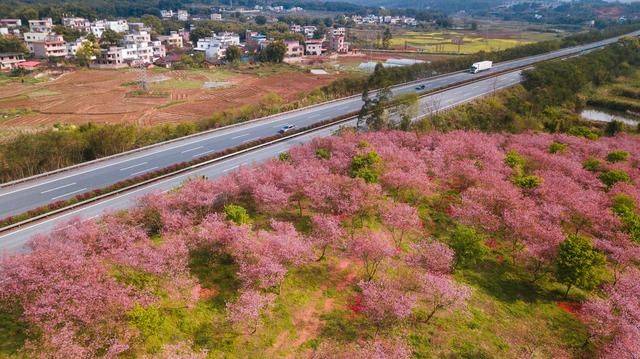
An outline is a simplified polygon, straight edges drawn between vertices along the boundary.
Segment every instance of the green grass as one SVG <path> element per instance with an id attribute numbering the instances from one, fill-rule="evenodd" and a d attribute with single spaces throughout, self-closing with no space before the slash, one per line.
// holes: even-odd
<path id="1" fill-rule="evenodd" d="M 15 354 L 24 344 L 28 336 L 28 325 L 21 320 L 21 312 L 16 308 L 8 304 L 0 304 L 0 357 L 3 357 Z"/>
<path id="2" fill-rule="evenodd" d="M 60 93 L 58 92 L 46 89 L 40 89 L 31 92 L 26 95 L 30 98 L 37 98 L 46 96 L 50 96 L 59 95 Z"/>
<path id="3" fill-rule="evenodd" d="M 528 38 L 524 35 L 521 39 L 499 38 L 493 38 L 485 39 L 474 34 L 457 32 L 439 32 L 423 33 L 410 31 L 400 35 L 394 36 L 391 41 L 392 47 L 398 48 L 402 48 L 406 45 L 422 49 L 427 52 L 436 52 L 470 54 L 482 51 L 491 51 L 502 50 L 540 40 L 541 36 L 533 38 Z M 452 43 L 453 38 L 462 38 L 464 43 L 459 46 Z M 441 48 L 436 48 L 436 44 L 443 44 Z"/>

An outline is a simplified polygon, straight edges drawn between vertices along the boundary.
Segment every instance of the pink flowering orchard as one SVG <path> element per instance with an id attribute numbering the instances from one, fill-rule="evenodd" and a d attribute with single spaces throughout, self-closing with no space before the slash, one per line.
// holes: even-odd
<path id="1" fill-rule="evenodd" d="M 0 333 L 13 341 L 17 355 L 28 357 L 229 357 L 282 356 L 320 358 L 482 357 L 487 346 L 503 357 L 518 357 L 534 346 L 541 357 L 583 357 L 638 358 L 640 338 L 640 234 L 640 139 L 626 134 L 593 140 L 558 134 L 487 134 L 463 131 L 421 134 L 394 131 L 359 134 L 346 131 L 340 135 L 318 139 L 291 149 L 286 156 L 255 166 L 244 166 L 218 179 L 191 179 L 174 191 L 147 195 L 132 209 L 86 221 L 76 220 L 30 242 L 28 251 L 0 259 L 0 309 L 12 329 Z M 481 253 L 471 261 L 458 261 L 459 253 Z M 613 151 L 628 153 L 623 160 L 611 160 Z M 355 171 L 354 158 L 368 158 Z"/>

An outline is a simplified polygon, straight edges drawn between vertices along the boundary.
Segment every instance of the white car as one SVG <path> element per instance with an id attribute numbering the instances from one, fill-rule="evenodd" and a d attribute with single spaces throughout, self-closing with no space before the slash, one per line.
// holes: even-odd
<path id="1" fill-rule="evenodd" d="M 279 133 L 283 134 L 292 130 L 295 129 L 295 125 L 291 124 L 286 124 L 288 125 L 284 125 L 279 131 Z"/>

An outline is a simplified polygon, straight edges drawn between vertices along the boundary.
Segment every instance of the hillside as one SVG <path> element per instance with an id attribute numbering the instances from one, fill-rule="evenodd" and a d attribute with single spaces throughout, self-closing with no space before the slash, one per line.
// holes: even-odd
<path id="1" fill-rule="evenodd" d="M 187 182 L 180 189 L 143 198 L 135 209 L 84 222 L 76 221 L 32 242 L 29 252 L 2 259 L 0 263 L 0 355 L 71 357 L 297 357 L 336 358 L 479 357 L 605 357 L 628 358 L 639 351 L 638 315 L 640 307 L 638 226 L 640 139 L 626 134 L 592 140 L 572 136 L 528 133 L 513 135 L 456 131 L 447 133 L 380 132 L 356 135 L 347 131 L 339 136 L 314 140 L 257 167 L 243 167 L 217 180 L 198 179 Z"/>

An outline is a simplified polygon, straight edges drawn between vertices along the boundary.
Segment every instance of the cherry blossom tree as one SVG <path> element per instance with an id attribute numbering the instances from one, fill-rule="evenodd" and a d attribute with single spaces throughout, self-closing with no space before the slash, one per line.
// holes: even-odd
<path id="1" fill-rule="evenodd" d="M 398 246 L 401 244 L 405 234 L 419 231 L 422 224 L 417 211 L 414 207 L 403 203 L 394 203 L 389 203 L 382 206 L 381 214 L 380 214 L 383 224 L 392 229 L 394 240 Z"/>
<path id="2" fill-rule="evenodd" d="M 422 297 L 430 309 L 425 320 L 427 323 L 439 310 L 452 310 L 463 307 L 466 301 L 472 293 L 468 287 L 456 283 L 453 279 L 447 276 L 427 273 L 420 276 L 419 281 L 419 290 Z"/>
<path id="3" fill-rule="evenodd" d="M 276 297 L 272 294 L 263 294 L 254 290 L 245 290 L 240 295 L 236 301 L 231 303 L 227 303 L 227 308 L 229 320 L 234 324 L 247 330 L 248 334 L 254 334 L 258 329 L 260 321 L 260 317 L 264 312 L 273 302 Z"/>
<path id="4" fill-rule="evenodd" d="M 640 306 L 640 270 L 632 267 L 622 275 L 615 284 L 606 286 L 605 293 L 609 296 L 605 299 L 599 298 L 592 298 L 583 305 L 583 312 L 589 320 L 589 326 L 592 334 L 602 339 L 602 356 L 606 358 L 637 358 L 637 353 L 640 353 Z"/>
<path id="5" fill-rule="evenodd" d="M 373 279 L 381 263 L 386 259 L 392 256 L 396 253 L 396 249 L 388 233 L 380 231 L 370 231 L 368 230 L 356 236 L 349 244 L 349 252 L 352 257 L 362 260 L 364 264 L 365 276 L 365 280 L 369 281 Z"/>
<path id="6" fill-rule="evenodd" d="M 362 291 L 361 298 L 362 311 L 371 321 L 380 326 L 391 324 L 401 321 L 411 316 L 417 300 L 415 295 L 405 292 L 392 283 L 389 279 L 373 281 L 361 281 L 358 285 Z"/>
<path id="7" fill-rule="evenodd" d="M 320 251 L 320 255 L 318 261 L 322 260 L 324 258 L 327 247 L 337 247 L 343 245 L 342 240 L 345 234 L 345 232 L 341 225 L 340 221 L 336 216 L 326 215 L 313 215 L 312 220 L 313 230 L 310 239 L 314 246 Z"/>
<path id="8" fill-rule="evenodd" d="M 445 244 L 432 240 L 424 240 L 411 245 L 411 251 L 406 257 L 406 262 L 415 267 L 423 269 L 432 274 L 447 274 L 452 272 L 455 252 Z"/>

